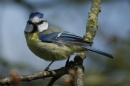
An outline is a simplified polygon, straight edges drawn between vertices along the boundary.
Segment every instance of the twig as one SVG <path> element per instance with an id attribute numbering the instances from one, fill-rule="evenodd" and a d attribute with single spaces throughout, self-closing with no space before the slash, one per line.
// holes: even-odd
<path id="1" fill-rule="evenodd" d="M 56 80 L 57 80 L 63 75 L 52 77 L 51 81 L 49 82 L 47 86 L 52 86 Z"/>
<path id="2" fill-rule="evenodd" d="M 48 71 L 41 71 L 34 74 L 28 75 L 24 75 L 18 76 L 18 79 L 20 79 L 20 81 L 25 81 L 29 82 L 34 80 L 39 79 L 50 77 L 52 77 L 64 75 L 68 73 L 67 70 L 69 70 L 69 68 L 62 67 L 62 68 L 56 70 Z M 13 77 L 7 77 L 0 80 L 0 85 L 9 85 L 14 84 L 14 82 L 12 78 Z"/>
<path id="3" fill-rule="evenodd" d="M 86 41 L 88 41 L 92 42 L 94 38 L 96 31 L 98 28 L 98 15 L 101 10 L 100 6 L 101 2 L 101 0 L 93 0 L 91 8 L 89 12 L 88 19 L 86 25 L 86 32 L 83 37 Z M 77 64 L 77 69 L 76 74 L 77 72 L 75 82 L 75 86 L 83 86 L 83 72 L 82 65 L 81 61 L 82 63 L 84 58 L 85 59 L 87 51 L 84 52 L 80 53 L 79 52 L 76 56 L 76 57 L 74 58 L 79 60 L 75 61 L 78 65 Z M 81 58 L 83 59 L 80 59 Z"/>

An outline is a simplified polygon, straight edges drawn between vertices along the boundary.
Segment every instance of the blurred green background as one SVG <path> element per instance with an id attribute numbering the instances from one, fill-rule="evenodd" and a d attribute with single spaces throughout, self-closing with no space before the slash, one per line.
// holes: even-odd
<path id="1" fill-rule="evenodd" d="M 14 69 L 21 75 L 28 75 L 43 70 L 50 62 L 45 61 L 39 58 L 32 53 L 27 47 L 23 32 L 30 12 L 37 11 L 44 13 L 44 17 L 47 19 L 50 24 L 56 27 L 61 28 L 68 31 L 78 35 L 82 37 L 86 30 L 85 27 L 88 16 L 88 12 L 91 6 L 92 0 L 0 0 L 0 78 L 4 77 L 9 76 L 10 71 Z M 101 7 L 101 12 L 98 18 L 98 24 L 99 28 L 93 42 L 94 42 L 93 47 L 97 48 L 104 51 L 109 52 L 116 58 L 112 60 L 103 56 L 90 52 L 87 53 L 87 57 L 84 61 L 85 72 L 84 79 L 84 86 L 129 86 L 130 84 L 130 47 L 130 0 L 102 0 Z M 51 78 L 43 80 L 37 80 L 30 82 L 23 82 L 18 86 L 41 86 L 46 85 Z M 62 78 L 55 82 L 55 86 L 67 86 L 66 79 L 68 76 L 63 76 Z M 64 66 L 66 60 L 64 61 L 58 61 L 53 64 L 50 69 L 56 69 Z M 70 58 L 73 59 L 74 55 Z"/>

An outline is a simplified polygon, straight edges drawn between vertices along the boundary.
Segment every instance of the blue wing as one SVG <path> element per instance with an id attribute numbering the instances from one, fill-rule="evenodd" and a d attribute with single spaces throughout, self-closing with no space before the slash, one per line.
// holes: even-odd
<path id="1" fill-rule="evenodd" d="M 95 49 L 92 47 L 87 45 L 87 44 L 91 44 L 92 42 L 85 41 L 82 37 L 78 36 L 75 35 L 68 32 L 64 32 L 66 31 L 62 32 L 55 32 L 47 34 L 42 34 L 44 33 L 39 34 L 39 38 L 38 36 L 39 40 L 43 41 L 41 42 L 54 43 L 58 43 L 70 45 L 79 45 L 84 47 L 91 51 L 95 52 L 99 54 L 101 54 L 110 58 L 114 58 L 112 55 L 102 51 Z"/>
<path id="2" fill-rule="evenodd" d="M 79 45 L 83 43 L 91 44 L 92 42 L 85 41 L 82 37 L 74 35 L 74 34 L 64 31 L 62 32 L 55 32 L 47 34 L 41 34 L 43 33 L 39 34 L 39 37 L 38 37 L 42 42 L 55 43 L 59 43 L 70 44 L 74 44 Z"/>

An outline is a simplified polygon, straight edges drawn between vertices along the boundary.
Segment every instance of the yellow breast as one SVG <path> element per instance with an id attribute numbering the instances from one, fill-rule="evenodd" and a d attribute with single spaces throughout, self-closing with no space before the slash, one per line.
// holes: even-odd
<path id="1" fill-rule="evenodd" d="M 41 42 L 38 38 L 38 33 L 31 33 L 29 34 L 25 34 L 26 39 L 27 43 L 27 44 L 29 48 L 33 53 L 41 58 L 45 57 L 45 53 L 43 57 L 43 52 L 45 51 L 44 48 L 44 43 Z"/>
<path id="2" fill-rule="evenodd" d="M 49 61 L 56 60 L 62 60 L 68 58 L 73 52 L 70 48 L 64 45 L 60 45 L 53 43 L 40 42 L 42 41 L 38 39 L 38 33 L 32 33 L 30 34 L 25 34 L 27 43 L 29 48 L 33 53 L 39 57 L 44 59 L 45 60 Z"/>
<path id="3" fill-rule="evenodd" d="M 32 33 L 28 34 L 25 34 L 26 39 L 27 43 L 30 43 L 32 41 L 37 41 L 38 33 Z"/>

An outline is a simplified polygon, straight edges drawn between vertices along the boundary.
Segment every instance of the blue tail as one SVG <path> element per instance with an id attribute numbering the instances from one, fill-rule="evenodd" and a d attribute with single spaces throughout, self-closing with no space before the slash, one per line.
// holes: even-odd
<path id="1" fill-rule="evenodd" d="M 85 46 L 88 50 L 94 52 L 108 57 L 112 59 L 115 58 L 110 54 L 99 50 L 92 48 L 94 47 L 89 46 Z"/>

